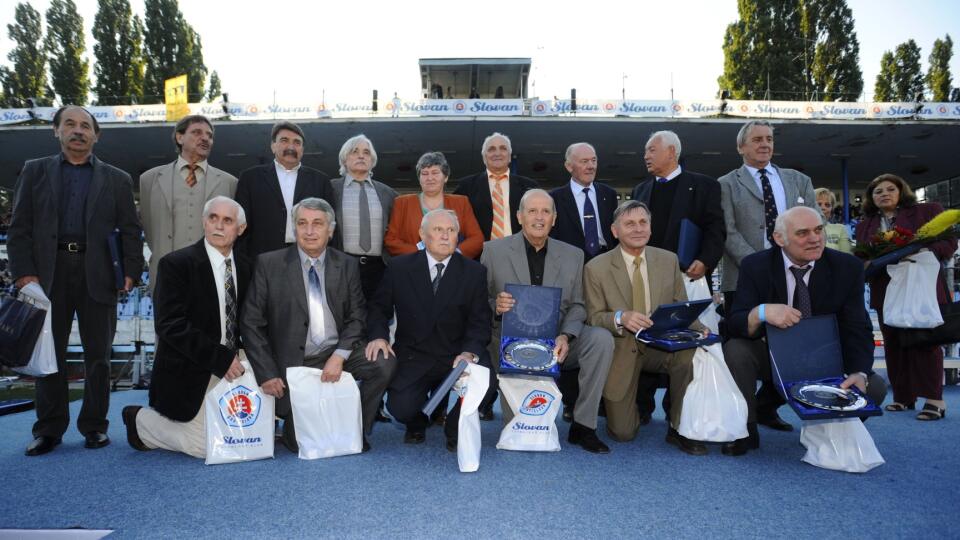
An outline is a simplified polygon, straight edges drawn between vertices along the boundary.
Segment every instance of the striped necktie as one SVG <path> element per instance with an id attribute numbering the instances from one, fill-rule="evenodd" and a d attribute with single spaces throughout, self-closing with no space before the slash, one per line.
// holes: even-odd
<path id="1" fill-rule="evenodd" d="M 502 186 L 502 181 L 506 180 L 508 176 L 505 174 L 497 175 L 491 174 L 491 177 L 494 181 L 494 189 L 491 194 L 492 199 L 493 219 L 490 237 L 493 239 L 503 238 L 505 236 L 507 215 L 506 208 Z"/>

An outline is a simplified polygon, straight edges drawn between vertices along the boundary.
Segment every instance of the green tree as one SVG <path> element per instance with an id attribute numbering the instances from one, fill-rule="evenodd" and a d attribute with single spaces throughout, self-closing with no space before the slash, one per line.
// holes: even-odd
<path id="1" fill-rule="evenodd" d="M 53 0 L 46 14 L 47 28 L 45 47 L 49 56 L 50 71 L 53 88 L 63 104 L 85 104 L 90 86 L 89 73 L 89 62 L 83 58 L 85 47 L 85 40 L 82 17 L 78 14 L 74 0 Z"/>
<path id="2" fill-rule="evenodd" d="M 922 98 L 924 90 L 923 77 L 920 64 L 921 50 L 914 40 L 910 39 L 906 42 L 898 45 L 894 53 L 895 67 L 893 80 L 894 96 L 897 101 L 913 101 Z"/>
<path id="3" fill-rule="evenodd" d="M 176 0 L 145 0 L 145 22 L 144 47 L 146 62 L 145 89 L 145 101 L 152 103 L 163 102 L 164 82 L 168 78 L 184 74 L 188 75 L 188 94 L 194 101 L 203 97 L 207 68 L 203 65 L 202 46 L 200 36 L 184 19 Z"/>
<path id="4" fill-rule="evenodd" d="M 143 93 L 144 60 L 142 50 L 143 28 L 138 16 L 133 16 L 128 0 L 99 0 L 99 7 L 93 29 L 93 34 L 96 42 L 94 46 L 96 83 L 95 91 L 98 97 L 98 103 L 102 105 L 115 105 L 132 104 L 142 101 Z"/>
<path id="5" fill-rule="evenodd" d="M 185 23 L 185 37 L 184 41 L 185 45 L 183 54 L 180 59 L 181 64 L 180 71 L 187 74 L 188 78 L 188 97 L 190 102 L 197 102 L 203 99 L 205 92 L 206 76 L 208 71 L 203 61 L 202 48 L 202 44 L 200 36 L 190 25 Z"/>
<path id="6" fill-rule="evenodd" d="M 143 102 L 145 89 L 145 77 L 146 61 L 144 53 L 144 25 L 139 15 L 133 17 L 130 37 L 127 46 L 130 52 L 130 60 L 127 70 L 127 76 L 129 84 L 129 94 L 135 98 L 138 102 Z"/>
<path id="7" fill-rule="evenodd" d="M 8 35 L 14 46 L 7 56 L 13 64 L 13 69 L 4 68 L 2 72 L 3 88 L 7 106 L 18 107 L 26 106 L 27 98 L 34 98 L 37 105 L 48 106 L 52 104 L 53 90 L 47 85 L 46 57 L 42 48 L 43 38 L 40 13 L 28 4 L 20 2 L 15 9 L 15 24 L 7 24 Z"/>
<path id="8" fill-rule="evenodd" d="M 858 99 L 863 89 L 863 78 L 859 63 L 859 43 L 856 35 L 852 13 L 845 0 L 810 0 L 805 2 L 807 15 L 814 27 L 814 38 L 811 71 L 812 92 L 825 101 L 853 101 Z"/>
<path id="9" fill-rule="evenodd" d="M 211 74 L 209 84 L 209 88 L 207 94 L 207 99 L 211 101 L 219 97 L 222 93 L 222 86 L 221 81 L 218 74 L 215 69 Z"/>
<path id="10" fill-rule="evenodd" d="M 889 102 L 894 101 L 895 92 L 893 84 L 896 67 L 893 53 L 889 51 L 885 51 L 882 56 L 880 70 L 875 81 L 874 94 L 874 102 Z"/>
<path id="11" fill-rule="evenodd" d="M 952 44 L 952 40 L 948 33 L 943 40 L 939 39 L 935 40 L 931 53 L 928 59 L 929 65 L 928 71 L 926 77 L 926 83 L 930 93 L 930 99 L 935 102 L 944 102 L 948 101 L 952 83 L 952 78 L 949 65 L 953 55 Z"/>

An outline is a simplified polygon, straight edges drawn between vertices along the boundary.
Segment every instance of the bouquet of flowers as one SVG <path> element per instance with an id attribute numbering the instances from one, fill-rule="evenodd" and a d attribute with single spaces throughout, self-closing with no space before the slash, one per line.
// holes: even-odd
<path id="1" fill-rule="evenodd" d="M 918 252 L 926 246 L 939 240 L 957 238 L 957 225 L 960 221 L 960 209 L 950 209 L 940 213 L 914 233 L 901 227 L 894 227 L 893 229 L 875 234 L 867 244 L 859 244 L 854 251 L 857 256 L 869 260 L 870 264 L 866 269 L 866 277 L 870 277 L 883 269 L 888 265 L 896 262 L 905 257 Z"/>

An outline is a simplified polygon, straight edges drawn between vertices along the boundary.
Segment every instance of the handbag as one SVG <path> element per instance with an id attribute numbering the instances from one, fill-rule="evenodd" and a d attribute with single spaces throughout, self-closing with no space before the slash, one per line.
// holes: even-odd
<path id="1" fill-rule="evenodd" d="M 728 369 L 725 362 L 721 345 L 717 343 L 705 347 L 701 347 L 696 350 L 693 360 L 694 368 L 694 377 L 685 394 L 678 431 L 682 436 L 695 440 L 713 442 L 727 442 L 747 437 L 747 407 L 746 402 Z"/>
<path id="2" fill-rule="evenodd" d="M 883 323 L 890 327 L 934 329 L 943 323 L 937 300 L 938 278 L 941 266 L 933 253 L 925 250 L 902 262 L 887 266 L 887 272 L 891 278 L 886 290 L 883 306 Z"/>
<path id="3" fill-rule="evenodd" d="M 11 368 L 26 366 L 30 361 L 38 339 L 42 331 L 46 314 L 46 310 L 36 306 L 34 300 L 30 297 L 21 293 L 19 298 L 8 297 L 0 307 L 0 364 Z M 28 287 L 33 286 L 40 287 L 31 283 Z"/>
<path id="4" fill-rule="evenodd" d="M 960 342 L 960 302 L 944 304 L 939 306 L 944 323 L 940 326 L 930 329 L 898 329 L 898 334 L 900 346 L 905 348 L 928 347 L 952 344 Z"/>

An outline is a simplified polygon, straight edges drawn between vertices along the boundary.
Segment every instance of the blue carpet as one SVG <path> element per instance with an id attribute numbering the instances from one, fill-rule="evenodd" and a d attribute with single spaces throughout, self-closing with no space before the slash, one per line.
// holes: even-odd
<path id="1" fill-rule="evenodd" d="M 585 537 L 757 538 L 762 537 L 831 538 L 945 538 L 959 535 L 953 520 L 960 498 L 960 432 L 952 415 L 940 422 L 921 423 L 910 413 L 889 413 L 866 423 L 887 463 L 862 476 L 823 470 L 803 463 L 798 431 L 786 434 L 761 428 L 762 449 L 739 458 L 724 457 L 713 444 L 707 457 L 691 457 L 664 443 L 666 427 L 661 411 L 632 443 L 610 443 L 612 454 L 597 457 L 565 442 L 568 424 L 560 423 L 563 451 L 549 454 L 507 452 L 494 449 L 501 422 L 482 422 L 483 448 L 479 473 L 459 474 L 455 454 L 445 451 L 442 430 L 432 427 L 423 446 L 402 445 L 402 428 L 396 424 L 378 424 L 370 440 L 374 450 L 370 454 L 304 462 L 279 445 L 275 459 L 234 465 L 205 466 L 202 461 L 164 451 L 140 453 L 127 446 L 120 414 L 123 405 L 146 403 L 145 391 L 113 393 L 111 411 L 113 444 L 101 450 L 84 450 L 81 436 L 71 428 L 60 447 L 46 456 L 31 458 L 23 456 L 34 417 L 33 411 L 0 417 L 0 467 L 4 502 L 0 507 L 0 528 L 114 528 L 116 537 L 262 538 L 267 536 L 360 538 Z M 960 413 L 960 387 L 945 389 L 949 412 Z M 799 428 L 799 421 L 785 406 L 780 413 Z"/>

